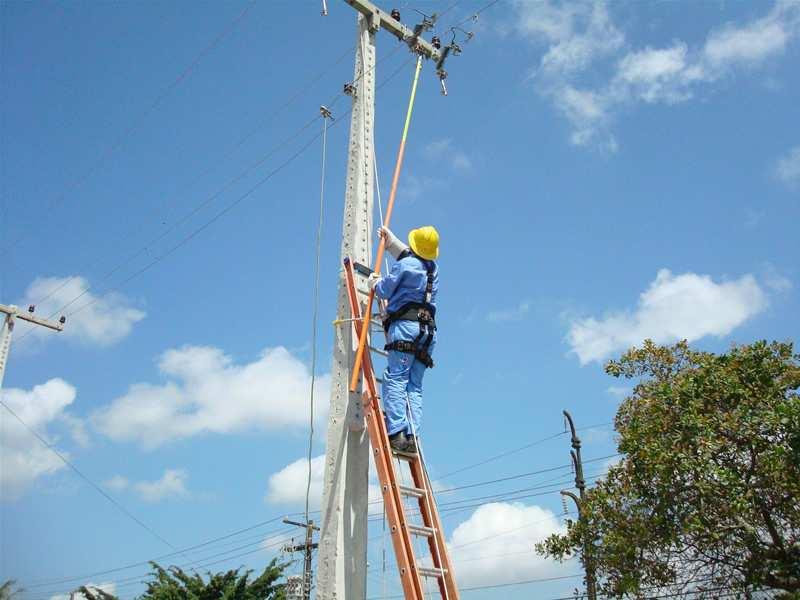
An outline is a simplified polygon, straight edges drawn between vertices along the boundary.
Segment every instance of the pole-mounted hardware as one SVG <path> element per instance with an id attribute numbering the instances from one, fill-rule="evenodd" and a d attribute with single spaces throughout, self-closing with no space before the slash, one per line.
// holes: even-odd
<path id="1" fill-rule="evenodd" d="M 321 105 L 320 108 L 320 113 L 323 118 L 328 119 L 335 120 L 330 109 L 323 105 Z"/>
<path id="2" fill-rule="evenodd" d="M 284 547 L 284 551 L 292 553 L 297 552 L 302 552 L 304 556 L 303 587 L 303 600 L 310 600 L 312 577 L 312 551 L 318 548 L 318 543 L 313 542 L 313 531 L 320 531 L 312 519 L 303 523 L 284 518 L 284 523 L 305 529 L 306 534 L 304 543 L 299 545 L 289 544 Z"/>
<path id="3" fill-rule="evenodd" d="M 323 16 L 328 16 L 327 0 L 322 0 L 322 6 L 321 15 Z"/>
<path id="4" fill-rule="evenodd" d="M 437 62 L 441 54 L 439 50 L 422 37 L 422 33 L 430 29 L 435 21 L 435 16 L 428 17 L 424 16 L 423 21 L 412 29 L 401 22 L 399 10 L 394 9 L 388 14 L 367 0 L 344 0 L 351 6 L 367 18 L 370 30 L 376 33 L 381 27 L 409 46 L 412 51 Z"/>
<path id="5" fill-rule="evenodd" d="M 561 497 L 570 497 L 574 502 L 578 512 L 578 519 L 583 520 L 586 516 L 584 512 L 585 484 L 581 454 L 581 442 L 577 434 L 573 420 L 569 412 L 564 409 L 563 414 L 570 428 L 572 449 L 570 454 L 575 476 L 575 486 L 579 492 L 579 496 L 568 490 L 560 490 Z M 587 600 L 596 600 L 596 580 L 593 560 L 588 543 L 584 543 L 583 560 L 586 574 Z"/>
<path id="6" fill-rule="evenodd" d="M 457 31 L 464 33 L 466 37 L 464 41 L 468 42 L 475 35 L 456 26 L 450 28 L 453 38 L 448 46 L 442 47 L 441 37 L 434 35 L 429 42 L 422 35 L 433 28 L 437 20 L 437 14 L 428 15 L 415 9 L 422 17 L 422 21 L 412 29 L 402 23 L 400 10 L 394 8 L 388 14 L 367 0 L 344 0 L 368 19 L 370 30 L 374 33 L 382 27 L 401 41 L 407 44 L 412 52 L 433 60 L 436 65 L 436 73 L 440 83 L 441 94 L 446 97 L 448 93 L 445 81 L 448 75 L 444 67 L 445 60 L 450 55 L 459 55 L 462 51 L 461 46 L 455 42 Z M 344 84 L 344 93 L 353 97 L 355 89 L 351 82 Z"/>
<path id="7" fill-rule="evenodd" d="M 27 312 L 22 311 L 16 305 L 6 305 L 0 304 L 0 314 L 4 315 L 0 319 L 0 387 L 1 389 L 5 369 L 10 351 L 11 341 L 16 319 L 20 319 L 31 323 L 35 325 L 42 326 L 59 332 L 63 330 L 66 320 L 66 316 L 61 316 L 57 323 L 34 315 L 36 307 L 32 304 L 27 307 Z"/>

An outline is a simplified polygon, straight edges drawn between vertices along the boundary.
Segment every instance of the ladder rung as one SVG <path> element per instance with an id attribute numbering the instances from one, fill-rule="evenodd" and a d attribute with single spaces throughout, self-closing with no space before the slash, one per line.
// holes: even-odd
<path id="1" fill-rule="evenodd" d="M 371 346 L 369 346 L 369 350 L 376 353 L 377 354 L 383 356 L 388 356 L 388 352 L 382 349 Z"/>
<path id="2" fill-rule="evenodd" d="M 417 454 L 413 454 L 399 451 L 392 449 L 392 453 L 397 459 L 404 460 L 408 462 L 414 462 L 417 458 Z"/>
<path id="3" fill-rule="evenodd" d="M 436 530 L 431 527 L 412 525 L 408 525 L 407 528 L 411 534 L 426 537 L 432 538 L 434 535 Z"/>
<path id="4" fill-rule="evenodd" d="M 419 567 L 418 572 L 422 577 L 442 578 L 447 571 L 446 569 L 438 568 L 433 568 Z"/>
<path id="5" fill-rule="evenodd" d="M 406 496 L 420 498 L 425 498 L 426 494 L 425 490 L 420 488 L 399 485 L 399 489 L 400 493 Z"/>

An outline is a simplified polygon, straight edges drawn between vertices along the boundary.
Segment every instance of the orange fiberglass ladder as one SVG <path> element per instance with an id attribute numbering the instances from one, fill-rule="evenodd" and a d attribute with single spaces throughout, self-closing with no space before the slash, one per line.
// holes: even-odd
<path id="1" fill-rule="evenodd" d="M 370 353 L 364 352 L 360 367 L 363 375 L 363 402 L 365 418 L 381 488 L 388 525 L 397 560 L 400 577 L 406 600 L 424 600 L 426 593 L 424 578 L 436 579 L 442 600 L 458 600 L 459 596 L 440 518 L 422 456 L 420 448 L 416 454 L 397 453 L 391 450 Z M 352 322 L 356 336 L 360 337 L 364 319 L 362 315 L 368 304 L 359 300 L 359 295 L 368 295 L 357 287 L 355 269 L 362 275 L 367 275 L 370 270 L 345 258 L 344 269 Z M 413 537 L 423 537 L 427 540 L 433 567 L 419 566 L 413 543 Z M 412 524 L 408 518 L 404 498 L 417 499 L 422 524 Z M 398 476 L 401 461 L 407 463 L 414 486 L 404 486 L 399 483 Z M 398 459 L 397 466 L 392 458 Z"/>

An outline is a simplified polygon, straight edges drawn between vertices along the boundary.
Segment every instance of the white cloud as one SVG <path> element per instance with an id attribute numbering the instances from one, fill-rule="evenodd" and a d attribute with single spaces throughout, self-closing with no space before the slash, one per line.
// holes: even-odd
<path id="1" fill-rule="evenodd" d="M 308 460 L 304 458 L 293 462 L 269 477 L 266 501 L 274 504 L 297 505 L 304 503 L 307 484 L 308 470 Z M 311 476 L 310 501 L 315 509 L 319 507 L 320 501 L 323 491 L 325 459 L 325 454 L 312 458 L 311 463 Z"/>
<path id="2" fill-rule="evenodd" d="M 551 101 L 572 126 L 570 141 L 576 145 L 597 147 L 612 151 L 616 150 L 617 144 L 610 130 L 610 122 L 622 107 L 640 102 L 674 104 L 691 100 L 698 85 L 709 85 L 732 73 L 737 68 L 751 68 L 783 54 L 789 43 L 800 34 L 800 3 L 795 0 L 779 0 L 765 16 L 741 25 L 729 24 L 709 32 L 704 42 L 692 48 L 685 42 L 678 40 L 665 48 L 634 49 L 625 44 L 625 35 L 613 24 L 605 2 L 596 0 L 558 4 L 551 2 L 517 2 L 518 32 L 535 45 L 547 45 L 534 79 L 538 93 Z"/>
<path id="3" fill-rule="evenodd" d="M 4 499 L 15 499 L 27 490 L 39 476 L 55 473 L 66 465 L 37 439 L 4 408 L 0 407 L 0 496 Z M 62 379 L 54 378 L 29 390 L 10 388 L 2 391 L 2 399 L 26 424 L 50 443 L 56 443 L 51 432 L 47 428 L 58 423 L 67 425 L 76 420 L 64 411 L 76 399 L 76 389 Z M 67 451 L 58 451 L 68 457 Z"/>
<path id="4" fill-rule="evenodd" d="M 497 309 L 489 312 L 486 317 L 487 321 L 494 323 L 497 323 L 521 320 L 526 317 L 530 309 L 530 301 L 524 301 L 519 303 L 517 307 L 502 309 Z"/>
<path id="5" fill-rule="evenodd" d="M 800 184 L 800 146 L 795 146 L 789 150 L 786 154 L 778 159 L 774 167 L 774 174 L 777 179 L 787 185 L 792 186 Z"/>
<path id="6" fill-rule="evenodd" d="M 56 335 L 84 343 L 107 346 L 119 341 L 128 335 L 134 325 L 146 316 L 145 312 L 130 306 L 128 299 L 122 294 L 112 292 L 98 297 L 90 292 L 87 280 L 79 276 L 62 278 L 54 277 L 40 277 L 35 279 L 27 289 L 23 298 L 18 304 L 25 307 L 46 298 L 43 302 L 36 304 L 36 314 L 47 316 L 54 314 L 60 315 L 64 306 L 70 305 L 62 311 L 66 313 L 81 309 L 69 317 L 63 331 Z M 30 335 L 41 339 L 54 335 L 53 331 L 42 327 L 30 325 L 22 321 L 18 321 L 21 330 L 26 331 L 30 330 Z"/>
<path id="7" fill-rule="evenodd" d="M 518 12 L 518 31 L 536 43 L 545 43 L 549 46 L 540 63 L 540 71 L 546 74 L 562 74 L 575 72 L 586 68 L 595 60 L 620 48 L 624 42 L 624 36 L 611 21 L 604 1 L 583 1 L 567 3 L 558 3 L 547 0 L 543 2 L 516 1 Z"/>
<path id="8" fill-rule="evenodd" d="M 160 479 L 153 481 L 142 481 L 132 484 L 132 488 L 144 501 L 153 503 L 167 499 L 188 497 L 189 493 L 186 487 L 186 483 L 188 479 L 188 472 L 182 469 L 166 469 L 163 475 Z"/>
<path id="9" fill-rule="evenodd" d="M 112 401 L 110 405 L 93 413 L 92 422 L 97 429 L 116 441 L 134 441 L 150 449 L 168 442 L 204 433 L 227 433 L 254 430 L 283 430 L 290 428 L 301 430 L 307 427 L 309 416 L 310 374 L 307 367 L 282 347 L 265 349 L 255 362 L 238 365 L 221 350 L 213 347 L 186 346 L 170 350 L 159 356 L 158 369 L 169 380 L 162 384 L 138 383 L 131 386 L 126 394 Z M 315 388 L 315 414 L 318 421 L 324 422 L 328 409 L 329 375 L 318 376 Z"/>
<path id="10" fill-rule="evenodd" d="M 648 103 L 661 102 L 671 104 L 688 100 L 691 96 L 689 85 L 701 77 L 701 72 L 696 67 L 690 67 L 687 55 L 688 49 L 685 43 L 678 43 L 671 47 L 664 49 L 655 49 L 647 48 L 641 51 L 629 53 L 619 62 L 615 78 L 608 93 L 617 101 L 636 99 L 642 100 Z"/>
<path id="11" fill-rule="evenodd" d="M 105 481 L 103 486 L 116 492 L 121 492 L 127 490 L 132 490 L 144 501 L 152 503 L 170 499 L 185 498 L 191 495 L 186 486 L 189 475 L 185 469 L 165 469 L 164 473 L 161 478 L 153 481 L 144 481 L 132 482 L 124 476 L 116 475 Z"/>
<path id="12" fill-rule="evenodd" d="M 269 477 L 265 501 L 273 504 L 288 505 L 296 507 L 304 507 L 306 491 L 308 483 L 308 458 L 300 458 Z M 311 458 L 311 482 L 309 500 L 311 510 L 319 509 L 324 487 L 325 463 L 325 454 Z M 382 498 L 380 488 L 374 481 L 375 468 L 370 454 L 370 482 L 368 486 L 368 498 L 370 502 L 377 502 Z M 370 507 L 370 514 L 381 514 L 382 508 L 379 503 Z"/>
<path id="13" fill-rule="evenodd" d="M 560 85 L 554 87 L 549 93 L 556 107 L 567 119 L 571 123 L 573 130 L 569 138 L 573 144 L 579 146 L 597 145 L 613 152 L 617 149 L 617 144 L 613 136 L 608 132 L 609 112 L 609 104 L 607 98 L 590 90 L 581 90 L 569 85 Z"/>
<path id="14" fill-rule="evenodd" d="M 767 307 L 767 296 L 752 275 L 746 275 L 737 280 L 717 283 L 708 276 L 689 273 L 674 276 L 668 269 L 662 269 L 646 291 L 642 293 L 635 310 L 612 313 L 601 319 L 591 317 L 572 321 L 567 339 L 572 351 L 577 354 L 581 364 L 601 360 L 618 351 L 626 350 L 648 338 L 657 343 L 667 343 L 682 339 L 693 341 L 708 335 L 722 337 Z"/>
<path id="15" fill-rule="evenodd" d="M 428 143 L 423 149 L 423 155 L 430 161 L 437 165 L 446 164 L 455 170 L 460 171 L 469 171 L 472 167 L 472 162 L 466 153 L 454 147 L 452 139 L 448 138 L 443 138 Z"/>
<path id="16" fill-rule="evenodd" d="M 111 478 L 107 480 L 103 483 L 104 487 L 118 492 L 127 489 L 130 485 L 130 481 L 126 478 L 120 475 L 116 475 Z"/>
<path id="17" fill-rule="evenodd" d="M 95 589 L 100 589 L 111 595 L 116 595 L 116 584 L 113 582 L 108 582 L 96 584 L 91 582 L 82 585 L 92 591 Z M 49 600 L 72 600 L 71 595 L 69 594 L 57 594 L 51 596 Z M 76 593 L 73 600 L 77 600 L 85 600 L 86 596 L 81 593 Z"/>
<path id="18" fill-rule="evenodd" d="M 729 24 L 712 32 L 707 38 L 703 51 L 703 58 L 710 66 L 721 69 L 737 65 L 752 65 L 760 63 L 769 58 L 783 53 L 791 39 L 798 34 L 800 27 L 800 4 L 795 0 L 779 0 L 767 15 L 750 23 L 740 26 Z"/>
<path id="19" fill-rule="evenodd" d="M 774 292 L 782 293 L 787 292 L 793 288 L 793 284 L 791 280 L 783 274 L 773 265 L 766 262 L 762 276 L 765 284 L 768 288 Z"/>
<path id="20" fill-rule="evenodd" d="M 606 389 L 606 391 L 608 394 L 620 400 L 624 399 L 632 392 L 632 388 L 625 386 L 611 386 Z"/>
<path id="21" fill-rule="evenodd" d="M 420 176 L 408 172 L 404 175 L 402 184 L 399 191 L 404 201 L 412 204 L 422 198 L 429 199 L 439 193 L 445 185 L 445 181 L 436 177 Z"/>
<path id="22" fill-rule="evenodd" d="M 544 558 L 535 553 L 534 545 L 554 533 L 564 533 L 565 529 L 555 514 L 548 510 L 535 505 L 528 506 L 522 503 L 490 503 L 477 508 L 470 518 L 456 527 L 448 543 L 456 572 L 461 586 L 489 585 L 565 574 L 567 567 Z"/>

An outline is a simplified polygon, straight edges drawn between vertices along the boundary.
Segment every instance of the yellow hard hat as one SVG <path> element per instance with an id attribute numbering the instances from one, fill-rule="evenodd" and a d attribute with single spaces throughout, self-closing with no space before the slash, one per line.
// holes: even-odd
<path id="1" fill-rule="evenodd" d="M 419 228 L 411 230 L 408 235 L 408 241 L 411 248 L 415 254 L 427 260 L 433 260 L 439 257 L 439 235 L 436 229 L 432 226 L 424 226 Z"/>

